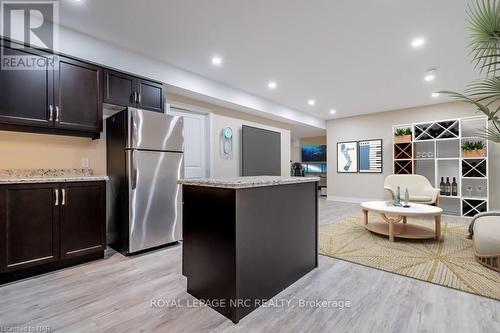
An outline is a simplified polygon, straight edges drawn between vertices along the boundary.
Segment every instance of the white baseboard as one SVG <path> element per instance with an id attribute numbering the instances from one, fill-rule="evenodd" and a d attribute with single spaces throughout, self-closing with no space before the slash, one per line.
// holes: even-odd
<path id="1" fill-rule="evenodd" d="M 347 197 L 333 196 L 330 195 L 326 197 L 328 201 L 335 201 L 349 203 L 360 203 L 368 201 L 380 201 L 385 199 L 362 198 L 351 197 Z"/>

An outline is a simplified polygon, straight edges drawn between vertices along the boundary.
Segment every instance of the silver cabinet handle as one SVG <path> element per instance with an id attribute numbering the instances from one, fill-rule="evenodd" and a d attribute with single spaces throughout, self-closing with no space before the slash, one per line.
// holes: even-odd
<path id="1" fill-rule="evenodd" d="M 55 197 L 55 201 L 54 205 L 57 206 L 59 205 L 59 191 L 58 189 L 54 189 Z"/>
<path id="2" fill-rule="evenodd" d="M 53 106 L 51 105 L 49 105 L 49 121 L 53 121 Z"/>
<path id="3" fill-rule="evenodd" d="M 56 111 L 56 117 L 55 121 L 58 122 L 60 121 L 60 116 L 59 107 L 57 106 L 55 107 Z"/>
<path id="4" fill-rule="evenodd" d="M 138 96 L 137 100 L 137 103 L 140 104 L 141 102 L 141 95 L 138 91 L 137 96 Z"/>
<path id="5" fill-rule="evenodd" d="M 62 199 L 61 204 L 63 207 L 66 203 L 66 191 L 65 189 L 61 189 L 62 193 Z"/>

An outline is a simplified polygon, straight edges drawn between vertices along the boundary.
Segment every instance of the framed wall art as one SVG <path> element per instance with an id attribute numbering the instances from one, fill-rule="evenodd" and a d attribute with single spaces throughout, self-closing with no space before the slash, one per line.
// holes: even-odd
<path id="1" fill-rule="evenodd" d="M 337 173 L 358 173 L 358 141 L 352 141 L 350 142 L 337 142 Z"/>
<path id="2" fill-rule="evenodd" d="M 360 173 L 383 173 L 383 139 L 375 139 L 373 140 L 364 140 L 358 142 L 359 150 L 358 156 L 359 160 L 358 166 Z"/>

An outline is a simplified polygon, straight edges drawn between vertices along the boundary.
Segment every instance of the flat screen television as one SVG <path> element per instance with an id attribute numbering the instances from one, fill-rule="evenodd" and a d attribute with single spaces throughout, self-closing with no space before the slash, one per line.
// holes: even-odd
<path id="1" fill-rule="evenodd" d="M 325 145 L 315 145 L 311 146 L 306 146 L 302 147 L 302 162 L 326 162 L 327 160 L 327 146 Z"/>

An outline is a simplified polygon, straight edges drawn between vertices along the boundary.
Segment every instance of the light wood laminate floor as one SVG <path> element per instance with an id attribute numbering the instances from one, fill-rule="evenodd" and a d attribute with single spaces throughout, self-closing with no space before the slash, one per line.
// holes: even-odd
<path id="1" fill-rule="evenodd" d="M 245 317 L 237 326 L 208 307 L 185 307 L 196 300 L 186 292 L 186 280 L 181 274 L 181 245 L 130 258 L 109 250 L 106 259 L 9 284 L 0 287 L 0 333 L 9 327 L 46 326 L 57 332 L 396 332 L 500 332 L 500 302 L 490 299 L 327 257 L 320 256 L 318 268 L 278 295 L 273 299 L 291 299 L 295 307 L 262 307 Z M 321 224 L 331 223 L 340 217 L 360 211 L 358 205 L 320 200 Z M 312 307 L 298 307 L 300 299 L 333 301 L 338 300 L 349 300 L 352 306 L 343 309 Z M 174 299 L 184 307 L 151 307 L 151 299 Z M 444 218 L 443 222 L 465 223 L 469 221 L 455 218 Z"/>

